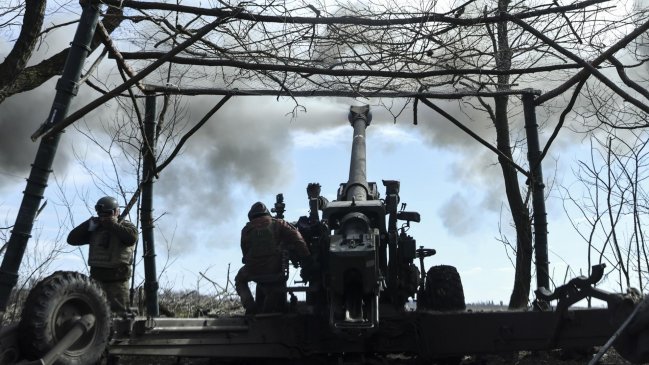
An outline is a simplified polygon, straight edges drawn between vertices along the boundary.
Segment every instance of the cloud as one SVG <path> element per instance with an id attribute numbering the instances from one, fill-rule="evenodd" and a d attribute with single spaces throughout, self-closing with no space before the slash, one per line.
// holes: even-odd
<path id="1" fill-rule="evenodd" d="M 288 157 L 293 147 L 305 148 L 336 142 L 339 129 L 332 126 L 340 124 L 341 117 L 346 120 L 347 109 L 337 109 L 333 104 L 310 100 L 305 102 L 306 110 L 296 116 L 290 115 L 291 105 L 266 97 L 233 98 L 207 122 L 185 146 L 181 155 L 163 171 L 156 185 L 156 191 L 164 201 L 164 206 L 173 208 L 171 214 L 180 221 L 189 223 L 193 227 L 185 227 L 176 231 L 177 241 L 182 246 L 198 240 L 203 227 L 213 227 L 231 223 L 235 217 L 245 215 L 249 206 L 241 207 L 239 202 L 246 197 L 269 194 L 288 184 L 294 173 L 293 161 Z M 202 96 L 189 99 L 187 105 L 188 124 L 193 126 L 218 99 Z M 231 237 L 227 240 L 212 240 L 212 245 L 222 246 L 239 239 Z"/>
<path id="2" fill-rule="evenodd" d="M 343 143 L 347 134 L 349 134 L 349 127 L 342 125 L 338 127 L 334 127 L 330 129 L 313 132 L 306 130 L 298 130 L 292 132 L 292 141 L 297 148 L 303 148 L 307 149 L 312 148 L 319 148 L 339 145 Z"/>
<path id="3" fill-rule="evenodd" d="M 444 225 L 448 231 L 457 236 L 462 236 L 470 233 L 474 231 L 476 227 L 480 222 L 479 218 L 480 214 L 476 208 L 465 195 L 459 193 L 455 193 L 444 203 L 439 212 L 439 215 Z"/>
<path id="4" fill-rule="evenodd" d="M 0 167 L 0 191 L 6 190 L 8 186 L 16 183 L 16 176 L 27 176 L 40 142 L 32 142 L 30 136 L 42 123 L 48 116 L 55 94 L 55 86 L 58 76 L 46 82 L 36 89 L 13 95 L 0 104 Z M 69 46 L 70 39 L 69 26 L 51 32 L 41 44 L 36 48 L 28 65 L 33 65 Z M 53 166 L 56 171 L 63 171 L 72 158 L 69 151 L 59 150 Z M 11 44 L 0 42 L 0 59 L 10 52 Z M 75 106 L 88 99 L 82 92 L 74 101 Z"/>
<path id="5" fill-rule="evenodd" d="M 48 81 L 43 87 L 8 98 L 0 106 L 0 147 L 0 191 L 11 184 L 16 184 L 15 175 L 26 176 L 34 159 L 39 142 L 32 142 L 29 137 L 47 117 L 53 97 L 54 83 Z M 54 167 L 57 171 L 63 170 L 70 160 L 70 154 L 66 151 L 59 151 Z"/>
<path id="6" fill-rule="evenodd" d="M 161 175 L 155 186 L 170 214 L 192 225 L 191 229 L 178 229 L 179 240 L 188 244 L 196 240 L 202 227 L 226 224 L 241 207 L 237 205 L 237 195 L 270 193 L 288 182 L 293 175 L 293 162 L 285 157 L 293 148 L 319 147 L 339 144 L 347 147 L 349 128 L 346 122 L 350 99 L 301 99 L 297 101 L 307 109 L 296 116 L 288 115 L 294 105 L 291 99 L 285 98 L 278 102 L 274 99 L 253 97 L 234 97 L 190 140 L 179 157 Z M 449 231 L 463 236 L 481 220 L 478 212 L 500 210 L 504 195 L 501 171 L 495 155 L 450 122 L 426 106 L 419 104 L 417 127 L 405 129 L 403 125 L 412 123 L 412 105 L 403 110 L 403 100 L 390 101 L 393 113 L 377 106 L 378 101 L 372 101 L 376 132 L 372 132 L 386 150 L 421 139 L 431 147 L 453 151 L 461 157 L 441 179 L 452 179 L 466 191 L 478 191 L 476 197 L 463 193 L 449 194 L 439 214 Z M 53 94 L 53 82 L 42 88 L 9 99 L 0 106 L 0 129 L 12 131 L 0 135 L 0 171 L 16 174 L 25 174 L 33 158 L 36 144 L 27 143 L 29 136 L 47 115 Z M 461 100 L 450 101 L 432 101 L 490 143 L 495 143 L 495 130 L 486 113 L 470 108 Z M 186 123 L 191 127 L 219 98 L 202 96 L 187 98 Z M 41 53 L 49 53 L 69 43 L 70 32 L 48 38 L 47 45 L 41 48 Z M 63 169 L 71 161 L 68 150 L 61 149 L 57 158 L 57 170 Z M 514 140 L 518 139 L 522 124 L 519 116 L 512 119 Z M 215 74 L 212 79 L 194 80 L 206 83 L 229 76 Z M 104 118 L 110 118 L 110 108 L 103 111 Z M 162 75 L 161 71 L 149 77 L 147 81 Z M 327 56 L 327 49 L 321 49 L 322 56 Z M 389 123 L 396 119 L 397 125 Z M 0 173 L 0 184 L 4 180 Z"/>
<path id="7" fill-rule="evenodd" d="M 485 148 L 458 127 L 445 118 L 426 106 L 420 105 L 418 109 L 418 125 L 426 141 L 435 147 L 448 148 L 458 151 L 475 151 Z M 479 136 L 491 143 L 495 140 L 495 131 L 491 121 L 486 114 L 475 111 L 469 108 L 460 101 L 431 100 L 432 102 L 449 114 Z"/>

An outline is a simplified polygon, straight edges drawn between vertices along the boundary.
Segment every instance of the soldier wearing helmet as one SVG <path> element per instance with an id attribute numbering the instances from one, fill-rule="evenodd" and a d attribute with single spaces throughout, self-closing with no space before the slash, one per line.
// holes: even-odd
<path id="1" fill-rule="evenodd" d="M 252 206 L 248 214 L 249 221 L 242 230 L 241 239 L 242 261 L 244 265 L 235 276 L 235 287 L 245 309 L 248 314 L 258 311 L 267 311 L 269 306 L 259 302 L 260 286 L 258 282 L 258 303 L 256 304 L 248 285 L 250 281 L 259 281 L 255 278 L 271 276 L 276 273 L 280 277 L 283 271 L 282 262 L 282 251 L 288 251 L 294 257 L 301 259 L 307 258 L 309 253 L 306 243 L 297 229 L 281 219 L 272 218 L 266 206 L 260 202 L 256 202 Z M 282 300 L 285 301 L 286 294 L 282 293 Z M 282 283 L 285 287 L 285 278 Z"/>
<path id="2" fill-rule="evenodd" d="M 129 300 L 129 280 L 131 276 L 134 248 L 138 238 L 138 230 L 132 223 L 126 220 L 119 220 L 119 205 L 115 198 L 107 196 L 98 200 L 95 206 L 97 217 L 92 217 L 73 229 L 68 235 L 67 242 L 74 246 L 89 244 L 88 264 L 90 268 L 90 276 L 100 282 L 107 295 L 112 311 L 117 314 L 121 314 L 127 311 Z"/>

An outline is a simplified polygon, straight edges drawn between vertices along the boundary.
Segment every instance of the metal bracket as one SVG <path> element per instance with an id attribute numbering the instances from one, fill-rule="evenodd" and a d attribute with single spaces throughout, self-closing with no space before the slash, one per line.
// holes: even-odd
<path id="1" fill-rule="evenodd" d="M 536 290 L 535 293 L 538 299 L 548 302 L 554 300 L 558 300 L 557 311 L 561 310 L 565 310 L 572 305 L 587 297 L 593 297 L 605 301 L 610 304 L 619 302 L 619 296 L 597 289 L 592 286 L 599 282 L 603 276 L 606 264 L 600 264 L 592 266 L 591 274 L 588 278 L 581 276 L 571 279 L 568 283 L 558 287 L 552 292 L 543 287 Z"/>
<path id="2" fill-rule="evenodd" d="M 557 300 L 556 312 L 557 314 L 555 328 L 552 336 L 549 340 L 549 345 L 554 347 L 565 319 L 568 319 L 568 308 L 574 304 L 587 297 L 593 297 L 607 302 L 609 306 L 617 304 L 621 299 L 619 295 L 610 293 L 594 288 L 593 285 L 600 281 L 604 274 L 605 264 L 593 265 L 590 277 L 579 276 L 571 280 L 566 284 L 557 287 L 554 292 L 550 292 L 547 288 L 541 287 L 535 291 L 538 301 L 548 303 L 553 300 Z"/>

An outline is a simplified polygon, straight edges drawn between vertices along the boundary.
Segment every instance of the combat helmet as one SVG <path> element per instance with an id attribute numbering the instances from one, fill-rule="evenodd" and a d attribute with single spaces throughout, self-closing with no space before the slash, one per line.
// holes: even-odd
<path id="1" fill-rule="evenodd" d="M 261 216 L 268 215 L 270 216 L 270 213 L 266 206 L 261 202 L 255 202 L 251 207 L 249 213 L 248 211 L 248 216 L 249 220 L 252 220 L 256 218 Z"/>
<path id="2" fill-rule="evenodd" d="M 98 214 L 103 214 L 112 213 L 119 208 L 118 202 L 115 198 L 108 196 L 104 196 L 98 200 L 95 206 L 95 209 Z"/>

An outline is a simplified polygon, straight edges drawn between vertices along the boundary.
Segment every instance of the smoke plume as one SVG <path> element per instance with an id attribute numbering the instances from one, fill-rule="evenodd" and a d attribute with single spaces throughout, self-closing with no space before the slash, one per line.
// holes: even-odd
<path id="1" fill-rule="evenodd" d="M 164 170 L 155 186 L 156 192 L 164 200 L 164 206 L 174 218 L 191 223 L 192 228 L 177 231 L 179 245 L 197 240 L 205 228 L 231 224 L 238 217 L 244 217 L 249 207 L 260 195 L 272 193 L 289 183 L 293 175 L 293 162 L 289 154 L 292 143 L 290 131 L 295 130 L 312 131 L 323 130 L 339 124 L 341 120 L 346 120 L 348 106 L 341 107 L 336 103 L 306 102 L 308 112 L 295 119 L 286 113 L 291 111 L 291 102 L 277 102 L 274 98 L 244 97 L 231 100 L 209 120 L 187 144 L 182 154 Z M 219 99 L 200 96 L 191 99 L 188 105 L 191 124 L 199 120 Z M 235 237 L 231 237 L 230 242 L 214 241 L 212 245 L 231 244 Z M 235 203 L 242 200 L 249 202 L 245 207 Z"/>
<path id="2" fill-rule="evenodd" d="M 30 137 L 48 116 L 54 98 L 57 76 L 47 81 L 36 89 L 13 95 L 0 104 L 0 191 L 6 191 L 10 184 L 14 184 L 23 177 L 27 176 L 38 146 L 38 142 L 32 142 Z M 71 27 L 63 27 L 50 33 L 36 48 L 27 66 L 36 64 L 69 46 L 71 38 L 70 31 Z M 70 161 L 71 155 L 70 151 L 60 150 L 54 163 L 54 171 L 63 171 Z M 10 52 L 12 44 L 0 41 L 0 59 Z M 77 105 L 88 99 L 82 93 L 75 100 L 73 105 Z"/>

